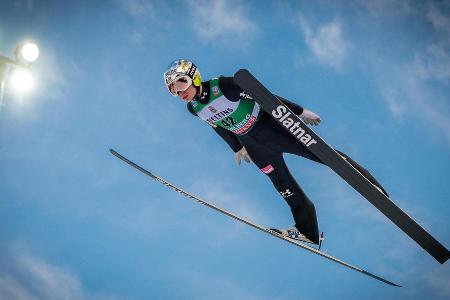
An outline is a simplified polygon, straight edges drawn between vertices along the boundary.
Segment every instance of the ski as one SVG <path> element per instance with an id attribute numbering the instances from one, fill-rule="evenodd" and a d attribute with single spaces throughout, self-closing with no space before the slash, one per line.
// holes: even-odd
<path id="1" fill-rule="evenodd" d="M 260 225 L 232 213 L 226 210 L 216 206 L 194 195 L 189 193 L 147 170 L 126 158 L 111 148 L 110 151 L 113 155 L 134 168 L 155 180 L 176 191 L 184 196 L 219 212 L 225 215 L 270 235 L 285 241 L 332 261 L 337 263 L 345 267 L 361 273 L 385 283 L 394 286 L 400 286 L 383 278 L 366 271 L 341 260 L 310 246 L 298 241 L 288 238 L 274 230 Z"/>
<path id="2" fill-rule="evenodd" d="M 415 241 L 434 258 L 443 265 L 450 257 L 450 252 L 438 241 L 432 236 L 413 219 L 380 191 L 373 186 L 365 177 L 344 159 L 331 147 L 315 133 L 279 99 L 275 96 L 267 89 L 247 70 L 241 69 L 234 76 L 235 83 L 258 102 L 265 111 L 281 124 L 282 127 L 320 159 L 347 182 L 411 238 Z"/>

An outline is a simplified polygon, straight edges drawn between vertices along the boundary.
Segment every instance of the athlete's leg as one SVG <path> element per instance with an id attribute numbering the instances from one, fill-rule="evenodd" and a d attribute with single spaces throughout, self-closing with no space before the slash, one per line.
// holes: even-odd
<path id="1" fill-rule="evenodd" d="M 365 177 L 374 185 L 380 189 L 388 198 L 389 196 L 388 194 L 382 186 L 374 177 L 369 171 L 360 165 L 344 153 L 336 149 L 333 149 L 340 155 L 357 170 Z M 304 145 L 299 145 L 295 148 L 289 147 L 288 153 L 296 154 L 314 161 L 324 164 L 323 162 L 308 149 Z"/>
<path id="2" fill-rule="evenodd" d="M 282 128 L 277 123 L 277 128 L 272 130 L 277 131 L 277 135 L 274 134 L 273 137 L 274 146 L 278 152 L 284 152 L 298 155 L 314 161 L 320 163 L 325 164 L 314 154 L 305 146 L 301 144 L 294 138 Z M 336 149 L 333 149 L 338 153 L 357 170 L 364 176 L 374 185 L 380 189 L 388 198 L 389 196 L 382 186 L 373 176 L 370 172 L 361 166 L 348 156 L 344 153 Z"/>
<path id="3" fill-rule="evenodd" d="M 277 157 L 273 157 L 271 161 L 261 168 L 262 171 L 268 175 L 274 186 L 288 204 L 290 207 L 297 229 L 302 233 L 310 240 L 316 243 L 319 243 L 319 235 L 316 212 L 314 205 L 301 188 L 288 169 L 281 154 Z"/>
<path id="4" fill-rule="evenodd" d="M 315 243 L 319 244 L 319 235 L 316 211 L 314 205 L 298 184 L 288 169 L 281 153 L 274 152 L 259 148 L 252 143 L 245 143 L 244 145 L 253 161 L 269 178 L 272 182 L 274 186 L 290 207 L 297 229 L 310 240 Z"/>

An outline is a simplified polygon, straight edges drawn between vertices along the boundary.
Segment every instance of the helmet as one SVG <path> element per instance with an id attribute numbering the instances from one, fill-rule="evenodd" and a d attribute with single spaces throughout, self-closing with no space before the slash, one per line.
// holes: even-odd
<path id="1" fill-rule="evenodd" d="M 183 59 L 179 59 L 174 61 L 169 65 L 164 73 L 164 81 L 167 87 L 172 94 L 176 96 L 177 94 L 175 90 L 170 86 L 175 82 L 181 78 L 185 79 L 189 87 L 192 83 L 195 87 L 199 87 L 201 84 L 201 76 L 199 71 L 193 62 Z"/>

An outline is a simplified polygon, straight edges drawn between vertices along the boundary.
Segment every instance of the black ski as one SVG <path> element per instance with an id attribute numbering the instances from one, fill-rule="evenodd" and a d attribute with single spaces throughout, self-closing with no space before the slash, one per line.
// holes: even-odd
<path id="1" fill-rule="evenodd" d="M 212 204 L 194 195 L 189 193 L 178 187 L 168 182 L 164 179 L 156 175 L 145 169 L 121 155 L 111 148 L 110 152 L 115 156 L 129 165 L 155 180 L 178 192 L 183 195 L 219 212 L 248 225 L 261 231 L 288 242 L 292 244 L 328 259 L 346 267 L 376 279 L 392 286 L 400 286 L 362 269 L 358 267 L 354 266 L 332 256 L 306 244 L 286 237 L 282 234 L 272 229 L 264 227 L 251 221 L 236 215 Z"/>
<path id="2" fill-rule="evenodd" d="M 234 76 L 235 83 L 251 96 L 260 104 L 262 108 L 278 122 L 286 130 L 314 154 L 346 181 L 356 190 L 424 249 L 433 257 L 442 264 L 446 262 L 450 256 L 450 252 L 438 241 L 425 230 L 414 220 L 397 206 L 394 202 L 377 189 L 360 173 L 344 159 L 331 147 L 307 126 L 279 99 L 275 96 L 267 89 L 247 70 L 241 69 Z"/>

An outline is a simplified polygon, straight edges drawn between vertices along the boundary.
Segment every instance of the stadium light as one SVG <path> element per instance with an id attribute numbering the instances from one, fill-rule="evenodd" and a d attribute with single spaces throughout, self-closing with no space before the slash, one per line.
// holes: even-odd
<path id="1" fill-rule="evenodd" d="M 15 90 L 19 92 L 27 92 L 33 85 L 33 78 L 29 69 L 30 65 L 38 59 L 39 55 L 39 47 L 34 43 L 28 41 L 17 46 L 15 50 L 15 58 L 13 59 L 0 55 L 0 111 L 4 105 L 3 102 L 6 78 L 9 76 L 9 68 L 12 66 L 14 70 L 10 79 L 10 83 Z"/>
<path id="2" fill-rule="evenodd" d="M 14 71 L 10 79 L 10 82 L 13 88 L 17 91 L 23 93 L 21 92 L 26 92 L 30 90 L 33 85 L 34 81 L 32 75 L 30 71 L 26 69 L 19 69 Z"/>
<path id="3" fill-rule="evenodd" d="M 39 55 L 39 50 L 38 46 L 34 43 L 28 42 L 29 43 L 24 43 L 16 47 L 15 54 L 17 62 L 18 61 L 22 61 L 28 63 L 32 63 L 38 59 Z"/>

